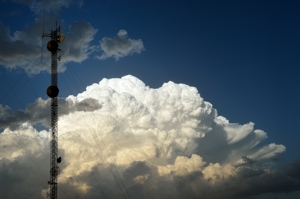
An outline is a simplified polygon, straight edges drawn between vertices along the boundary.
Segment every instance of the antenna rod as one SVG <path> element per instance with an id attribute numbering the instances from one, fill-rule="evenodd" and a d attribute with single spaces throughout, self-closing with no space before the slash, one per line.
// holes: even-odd
<path id="1" fill-rule="evenodd" d="M 44 9 L 43 22 L 43 36 L 44 34 L 44 29 L 45 17 L 45 9 Z"/>
<path id="2" fill-rule="evenodd" d="M 44 30 L 45 16 L 45 8 L 44 10 L 43 23 L 43 27 L 42 40 L 42 45 L 41 58 L 41 62 L 43 58 L 43 50 L 44 46 L 43 48 L 44 42 Z"/>
<path id="3" fill-rule="evenodd" d="M 52 31 L 52 6 L 50 9 L 50 21 L 51 33 Z"/>
<path id="4" fill-rule="evenodd" d="M 58 18 L 59 28 L 61 24 L 60 20 L 61 22 L 60 15 L 60 3 L 58 6 L 58 16 L 59 14 Z"/>

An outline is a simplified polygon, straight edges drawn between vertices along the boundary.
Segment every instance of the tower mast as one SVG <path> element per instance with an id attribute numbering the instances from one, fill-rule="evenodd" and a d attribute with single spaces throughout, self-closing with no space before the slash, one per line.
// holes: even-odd
<path id="1" fill-rule="evenodd" d="M 51 39 L 47 44 L 47 48 L 51 53 L 51 85 L 47 89 L 47 94 L 51 99 L 51 126 L 50 130 L 51 134 L 50 147 L 50 180 L 47 182 L 50 186 L 50 194 L 49 192 L 50 199 L 57 199 L 57 177 L 59 173 L 59 169 L 58 165 L 61 161 L 61 157 L 58 157 L 58 124 L 57 126 L 58 118 L 58 102 L 57 98 L 59 91 L 57 85 L 58 81 L 57 74 L 57 54 L 60 50 L 58 45 L 64 40 L 64 35 L 60 33 L 60 26 L 53 31 L 51 28 L 51 33 L 47 34 L 43 33 L 42 37 L 50 37 Z"/>

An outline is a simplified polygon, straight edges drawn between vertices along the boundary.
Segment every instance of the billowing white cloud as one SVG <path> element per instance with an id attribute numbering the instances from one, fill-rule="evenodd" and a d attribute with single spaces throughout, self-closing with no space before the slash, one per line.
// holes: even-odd
<path id="1" fill-rule="evenodd" d="M 265 146 L 257 145 L 268 137 L 264 131 L 255 129 L 252 122 L 242 125 L 230 122 L 224 116 L 218 116 L 217 112 L 210 103 L 203 100 L 196 88 L 183 84 L 169 82 L 156 89 L 149 88 L 141 80 L 129 75 L 121 78 L 111 79 L 103 79 L 99 83 L 88 86 L 84 92 L 61 100 L 67 107 L 60 106 L 64 113 L 60 115 L 58 124 L 59 134 L 59 154 L 63 160 L 60 166 L 61 173 L 58 178 L 59 186 L 59 198 L 177 198 L 232 199 L 272 192 L 288 192 L 299 190 L 300 184 L 298 163 L 291 163 L 279 171 L 261 166 L 267 162 L 272 162 L 274 157 L 285 151 L 285 146 L 272 143 Z M 49 179 L 49 142 L 47 130 L 37 131 L 32 125 L 45 119 L 44 116 L 34 122 L 19 114 L 10 112 L 9 107 L 2 106 L 0 114 L 0 123 L 4 124 L 4 132 L 0 134 L 0 183 L 5 185 L 0 191 L 7 199 L 14 198 L 21 198 L 27 195 L 33 194 L 32 198 L 46 197 L 47 187 L 44 183 Z M 34 113 L 39 112 L 47 101 L 40 100 L 29 106 L 23 113 L 33 117 Z M 14 122 L 8 123 L 8 114 L 12 114 Z M 20 122 L 12 128 L 16 122 L 20 116 Z"/>
<path id="2" fill-rule="evenodd" d="M 99 59 L 103 60 L 111 57 L 116 59 L 117 60 L 120 58 L 136 53 L 140 54 L 143 50 L 145 50 L 142 39 L 136 39 L 138 40 L 128 38 L 127 34 L 127 30 L 121 29 L 116 36 L 112 38 L 104 37 L 100 42 L 100 47 L 103 52 L 104 53 L 100 56 L 95 56 Z"/>

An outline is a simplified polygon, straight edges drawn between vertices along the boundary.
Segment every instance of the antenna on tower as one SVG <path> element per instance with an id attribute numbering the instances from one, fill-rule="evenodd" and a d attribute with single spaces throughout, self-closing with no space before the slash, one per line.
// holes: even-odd
<path id="1" fill-rule="evenodd" d="M 50 12 L 50 29 L 52 32 L 52 7 L 51 5 Z"/>
<path id="2" fill-rule="evenodd" d="M 62 24 L 59 22 L 61 22 L 60 13 L 60 3 L 58 6 L 58 18 L 59 26 Z"/>
<path id="3" fill-rule="evenodd" d="M 43 23 L 43 28 L 42 39 L 42 43 L 41 56 L 41 62 L 43 58 L 43 54 L 44 42 L 43 44 L 44 38 L 44 31 L 45 17 L 45 8 L 44 10 Z"/>
<path id="4" fill-rule="evenodd" d="M 60 28 L 61 22 L 61 18 L 59 17 L 61 17 L 60 13 L 61 15 L 60 10 L 61 7 L 59 3 L 58 8 L 58 24 Z M 65 37 L 64 34 L 60 33 L 59 35 L 58 42 L 61 43 L 63 42 Z M 58 58 L 58 61 L 62 60 L 61 59 L 62 50 L 60 50 Z"/>
<path id="5" fill-rule="evenodd" d="M 58 124 L 57 126 L 58 118 L 58 102 L 57 98 L 59 91 L 58 87 L 57 64 L 57 59 L 58 61 L 57 55 L 60 50 L 59 45 L 64 39 L 64 35 L 60 33 L 60 27 L 61 26 L 57 27 L 57 20 L 56 23 L 56 29 L 52 31 L 52 8 L 51 11 L 51 31 L 48 35 L 43 32 L 43 37 L 50 37 L 51 39 L 47 44 L 47 48 L 51 53 L 51 85 L 47 89 L 47 94 L 51 99 L 51 123 L 50 121 L 51 126 L 50 130 L 51 134 L 50 147 L 50 180 L 47 182 L 50 186 L 50 191 L 49 195 L 50 199 L 57 199 L 57 177 L 60 171 L 57 163 L 61 163 L 62 159 L 61 157 L 58 157 Z"/>

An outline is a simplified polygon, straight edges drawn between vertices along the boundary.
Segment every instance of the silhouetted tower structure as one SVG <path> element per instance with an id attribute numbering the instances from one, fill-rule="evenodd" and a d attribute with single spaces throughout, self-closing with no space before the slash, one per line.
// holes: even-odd
<path id="1" fill-rule="evenodd" d="M 57 74 L 57 63 L 58 57 L 57 55 L 60 50 L 58 45 L 64 40 L 64 35 L 60 33 L 60 26 L 53 31 L 52 29 L 50 34 L 43 33 L 42 37 L 50 37 L 51 39 L 47 44 L 47 48 L 51 53 L 51 85 L 47 89 L 47 94 L 51 99 L 51 126 L 50 133 L 51 131 L 50 150 L 50 181 L 47 182 L 50 186 L 50 191 L 49 195 L 50 199 L 57 199 L 57 177 L 59 173 L 59 169 L 58 165 L 61 161 L 61 157 L 58 157 L 58 124 L 57 126 L 58 118 L 58 102 L 57 98 L 59 91 L 57 85 L 58 81 Z"/>

